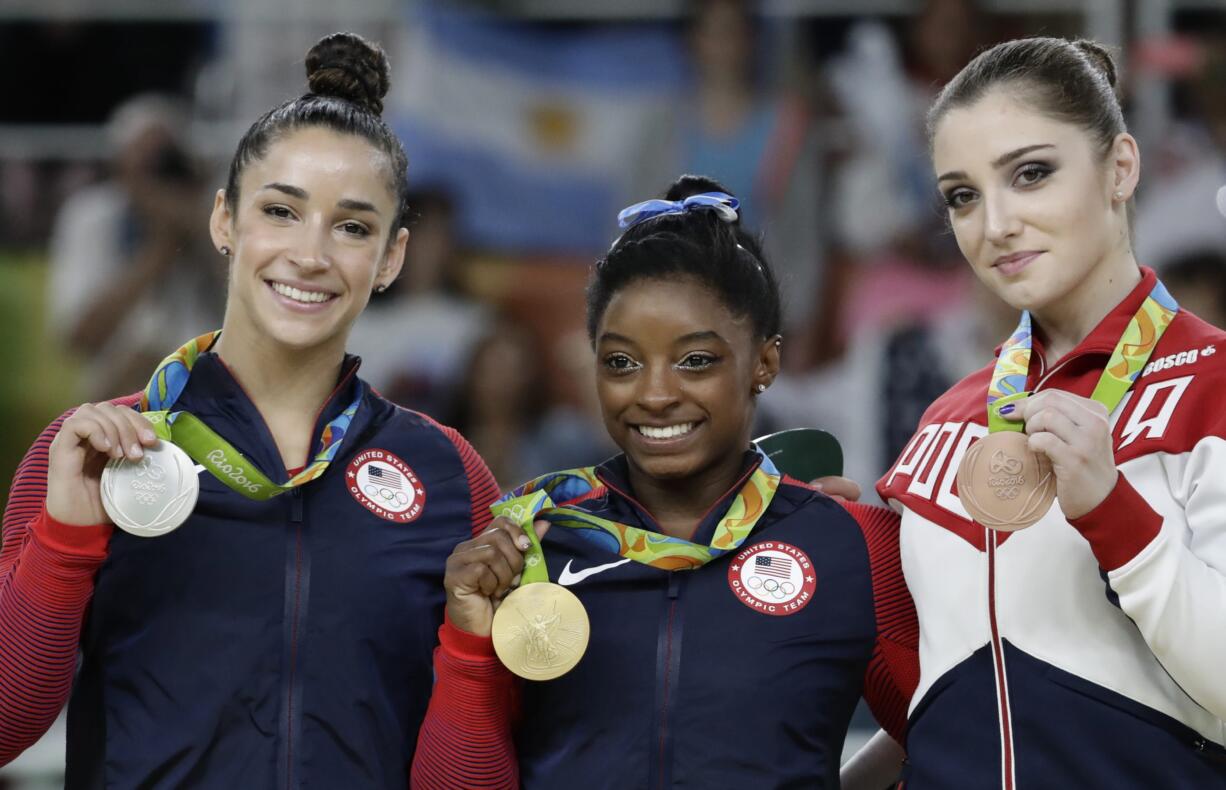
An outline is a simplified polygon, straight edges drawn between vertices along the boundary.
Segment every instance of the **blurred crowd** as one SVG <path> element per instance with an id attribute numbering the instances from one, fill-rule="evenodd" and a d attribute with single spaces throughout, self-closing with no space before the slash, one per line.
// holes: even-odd
<path id="1" fill-rule="evenodd" d="M 951 238 L 928 165 L 923 112 L 942 85 L 982 46 L 1028 33 L 1078 35 L 1078 17 L 992 14 L 970 0 L 927 0 L 907 17 L 844 17 L 803 21 L 761 17 L 742 0 L 690 1 L 680 22 L 642 22 L 675 53 L 676 73 L 664 74 L 620 145 L 624 150 L 606 189 L 608 225 L 564 238 L 613 238 L 618 207 L 655 195 L 681 171 L 713 176 L 741 197 L 744 223 L 761 231 L 786 293 L 785 374 L 762 399 L 761 431 L 803 425 L 829 428 L 844 444 L 848 474 L 868 488 L 905 441 L 926 405 L 952 382 L 989 361 L 1017 317 L 977 287 Z M 600 246 L 566 241 L 532 249 L 525 228 L 509 228 L 506 245 L 472 214 L 482 195 L 449 176 L 448 156 L 430 157 L 426 179 L 415 178 L 413 123 L 405 123 L 414 216 L 405 272 L 393 288 L 377 296 L 353 332 L 349 349 L 363 358 L 362 374 L 384 395 L 461 429 L 506 487 L 547 470 L 594 462 L 611 452 L 592 393 L 592 358 L 583 323 L 583 285 Z M 187 132 L 201 97 L 186 86 L 183 91 L 129 96 L 109 113 L 105 160 L 56 163 L 0 156 L 0 250 L 45 250 L 47 354 L 62 356 L 75 381 L 42 410 L 43 421 L 71 404 L 136 391 L 160 358 L 187 338 L 220 325 L 227 272 L 207 237 L 207 214 L 227 162 L 202 152 Z M 1146 165 L 1134 223 L 1138 259 L 1158 270 L 1181 302 L 1214 324 L 1226 320 L 1226 22 L 1226 12 L 1201 19 L 1167 40 L 1129 44 L 1125 100 L 1140 74 L 1173 85 L 1175 114 L 1171 126 L 1141 143 Z M 558 112 L 540 111 L 532 123 L 563 152 L 574 122 Z M 513 38 L 542 23 L 515 22 L 482 33 Z M 533 219 L 543 228 L 559 220 L 548 210 Z M 548 172 L 548 157 L 532 165 Z"/>

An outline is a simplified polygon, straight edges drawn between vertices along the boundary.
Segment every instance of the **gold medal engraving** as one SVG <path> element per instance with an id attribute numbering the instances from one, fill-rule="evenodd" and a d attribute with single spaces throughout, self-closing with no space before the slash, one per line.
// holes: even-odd
<path id="1" fill-rule="evenodd" d="M 975 521 L 986 527 L 1001 531 L 1015 531 L 1033 525 L 1047 513 L 1055 499 L 1056 481 L 1049 459 L 1043 454 L 1032 451 L 1027 445 L 1027 435 L 1017 431 L 1003 431 L 990 434 L 970 447 L 962 460 L 957 477 L 959 499 Z"/>
<path id="2" fill-rule="evenodd" d="M 539 582 L 525 585 L 515 590 L 504 600 L 495 613 L 492 626 L 492 638 L 496 653 L 503 664 L 515 674 L 529 680 L 549 680 L 559 677 L 572 669 L 583 656 L 589 640 L 590 626 L 586 611 L 579 599 L 565 587 L 549 582 Z"/>

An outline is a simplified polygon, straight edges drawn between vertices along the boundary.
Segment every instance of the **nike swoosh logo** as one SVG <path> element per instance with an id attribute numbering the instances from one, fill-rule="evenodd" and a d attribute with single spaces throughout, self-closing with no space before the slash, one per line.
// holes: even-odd
<path id="1" fill-rule="evenodd" d="M 585 569 L 577 572 L 571 572 L 571 566 L 574 560 L 569 560 L 558 578 L 559 585 L 568 586 L 577 583 L 591 576 L 604 571 L 624 564 L 631 561 L 629 558 L 618 561 Z"/>

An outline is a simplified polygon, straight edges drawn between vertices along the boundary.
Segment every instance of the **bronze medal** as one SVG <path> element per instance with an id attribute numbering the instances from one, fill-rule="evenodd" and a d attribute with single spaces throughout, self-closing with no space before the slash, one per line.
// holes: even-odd
<path id="1" fill-rule="evenodd" d="M 524 585 L 513 591 L 496 610 L 492 625 L 492 639 L 495 650 L 502 663 L 516 675 L 529 680 L 549 680 L 559 677 L 572 669 L 582 657 L 589 641 L 590 627 L 585 607 L 570 590 L 552 582 L 538 582 Z"/>
<path id="2" fill-rule="evenodd" d="M 961 502 L 976 522 L 991 529 L 1009 532 L 1029 527 L 1042 518 L 1052 506 L 1056 492 L 1056 479 L 1047 456 L 1028 448 L 1026 434 L 1018 431 L 1003 431 L 990 434 L 970 447 L 964 456 L 957 474 L 958 495 Z"/>

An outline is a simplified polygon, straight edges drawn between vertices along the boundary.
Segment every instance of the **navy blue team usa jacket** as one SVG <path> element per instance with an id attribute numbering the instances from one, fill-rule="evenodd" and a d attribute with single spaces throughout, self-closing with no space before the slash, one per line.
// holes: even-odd
<path id="1" fill-rule="evenodd" d="M 69 706 L 67 787 L 77 790 L 100 788 L 404 788 L 432 682 L 431 653 L 442 617 L 444 564 L 454 545 L 485 527 L 498 487 L 478 456 L 456 432 L 383 400 L 356 376 L 357 359 L 347 358 L 341 382 L 318 416 L 315 435 L 358 396 L 362 399 L 338 455 L 323 477 L 265 502 L 247 500 L 204 472 L 198 504 L 189 520 L 174 533 L 148 540 L 115 531 L 96 575 L 96 587 L 80 638 L 80 664 Z M 176 407 L 197 415 L 274 480 L 286 478 L 277 448 L 260 414 L 216 355 L 202 354 Z"/>
<path id="2" fill-rule="evenodd" d="M 843 740 L 856 703 L 863 693 L 879 721 L 901 741 L 908 702 L 918 676 L 915 616 L 898 561 L 897 520 L 889 511 L 854 504 L 848 508 L 785 476 L 767 509 L 742 545 L 694 570 L 670 571 L 635 562 L 588 538 L 586 530 L 553 526 L 542 540 L 551 580 L 566 586 L 582 600 L 591 621 L 591 642 L 574 670 L 550 682 L 520 682 L 499 664 L 489 641 L 444 624 L 435 661 L 438 680 L 418 748 L 412 783 L 419 788 L 497 787 L 554 788 L 836 788 Z M 600 485 L 578 500 L 565 503 L 603 518 L 658 532 L 653 517 L 630 497 L 623 456 L 595 468 Z M 710 509 L 691 540 L 704 546 L 760 460 L 757 453 L 747 452 L 743 478 Z"/>

